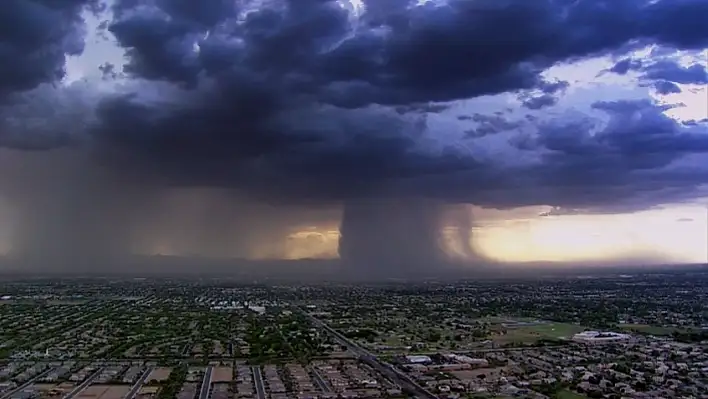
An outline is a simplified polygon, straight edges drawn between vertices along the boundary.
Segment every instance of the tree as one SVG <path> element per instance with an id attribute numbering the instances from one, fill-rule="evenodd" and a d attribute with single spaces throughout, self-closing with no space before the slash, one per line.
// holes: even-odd
<path id="1" fill-rule="evenodd" d="M 435 331 L 431 331 L 428 335 L 427 340 L 430 342 L 437 342 L 441 339 L 441 335 L 440 333 Z"/>

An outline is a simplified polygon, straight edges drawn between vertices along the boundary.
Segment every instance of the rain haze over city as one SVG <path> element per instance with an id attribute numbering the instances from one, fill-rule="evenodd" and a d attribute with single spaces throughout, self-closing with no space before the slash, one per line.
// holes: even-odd
<path id="1" fill-rule="evenodd" d="M 10 270 L 118 272 L 131 259 L 150 259 L 168 271 L 171 260 L 194 259 L 192 268 L 217 260 L 230 268 L 245 262 L 275 262 L 288 269 L 308 262 L 376 275 L 504 267 L 675 264 L 707 261 L 708 102 L 706 62 L 708 2 L 700 0 L 446 0 L 241 0 L 11 0 L 0 18 L 0 249 Z"/>
<path id="2" fill-rule="evenodd" d="M 708 0 L 0 0 L 0 399 L 707 399 L 708 387 Z"/>

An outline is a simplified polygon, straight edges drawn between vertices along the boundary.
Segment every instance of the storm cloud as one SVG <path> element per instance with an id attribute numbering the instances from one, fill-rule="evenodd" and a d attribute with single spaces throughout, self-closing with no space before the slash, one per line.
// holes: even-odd
<path id="1" fill-rule="evenodd" d="M 8 169 L 24 167 L 22 173 L 4 175 L 0 190 L 19 211 L 15 250 L 71 257 L 87 245 L 96 255 L 129 252 L 149 220 L 165 208 L 165 192 L 183 189 L 211 190 L 199 202 L 208 209 L 181 239 L 199 252 L 246 258 L 255 244 L 288 234 L 290 226 L 307 222 L 290 216 L 292 209 L 343 206 L 339 255 L 350 263 L 442 263 L 439 236 L 445 205 L 467 203 L 500 208 L 542 204 L 574 208 L 640 208 L 695 196 L 706 179 L 683 160 L 708 151 L 706 124 L 683 125 L 665 116 L 663 106 L 648 101 L 598 102 L 590 114 L 551 120 L 474 113 L 474 125 L 453 133 L 428 122 L 427 115 L 445 111 L 455 101 L 510 92 L 533 112 L 555 105 L 569 83 L 549 80 L 543 74 L 552 66 L 605 55 L 623 59 L 612 70 L 618 73 L 638 71 L 662 93 L 676 92 L 675 83 L 700 82 L 706 70 L 658 62 L 640 63 L 626 58 L 629 52 L 652 44 L 673 51 L 700 51 L 708 46 L 708 3 L 700 0 L 450 0 L 441 4 L 403 0 L 365 0 L 361 8 L 336 0 L 227 1 L 223 0 L 116 0 L 109 4 L 86 0 L 11 0 L 0 14 L 0 117 L 0 142 Z M 84 16 L 99 11 L 108 6 L 108 19 L 103 25 L 125 52 L 127 62 L 121 71 L 97 64 L 116 83 L 106 90 L 81 83 L 61 85 L 67 57 L 83 51 Z M 506 159 L 481 150 L 484 140 L 501 140 L 510 153 Z M 469 219 L 451 223 L 470 232 Z M 467 258 L 477 258 L 470 246 Z"/>

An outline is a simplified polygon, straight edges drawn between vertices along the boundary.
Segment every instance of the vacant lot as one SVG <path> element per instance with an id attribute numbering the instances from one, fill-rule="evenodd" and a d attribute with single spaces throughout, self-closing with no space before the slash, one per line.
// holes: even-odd
<path id="1" fill-rule="evenodd" d="M 92 385 L 79 394 L 78 398 L 87 399 L 122 399 L 129 392 L 130 388 L 129 386 L 117 385 Z"/>
<path id="2" fill-rule="evenodd" d="M 217 367 L 213 369 L 212 378 L 212 382 L 217 383 L 227 382 L 231 382 L 233 378 L 233 369 L 230 367 Z"/>
<path id="3" fill-rule="evenodd" d="M 162 382 L 166 381 L 169 377 L 170 373 L 172 372 L 172 368 L 158 367 L 153 370 L 148 377 L 147 380 L 149 382 L 151 381 Z"/>

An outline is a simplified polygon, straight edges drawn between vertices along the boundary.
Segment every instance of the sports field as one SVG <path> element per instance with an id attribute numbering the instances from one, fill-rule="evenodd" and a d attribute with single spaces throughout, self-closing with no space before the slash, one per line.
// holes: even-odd
<path id="1" fill-rule="evenodd" d="M 543 339 L 569 339 L 575 334 L 586 330 L 583 326 L 571 324 L 539 321 L 528 325 L 520 325 L 510 328 L 506 328 L 506 334 L 495 336 L 494 340 L 500 342 L 520 342 L 525 343 L 534 342 Z"/>

